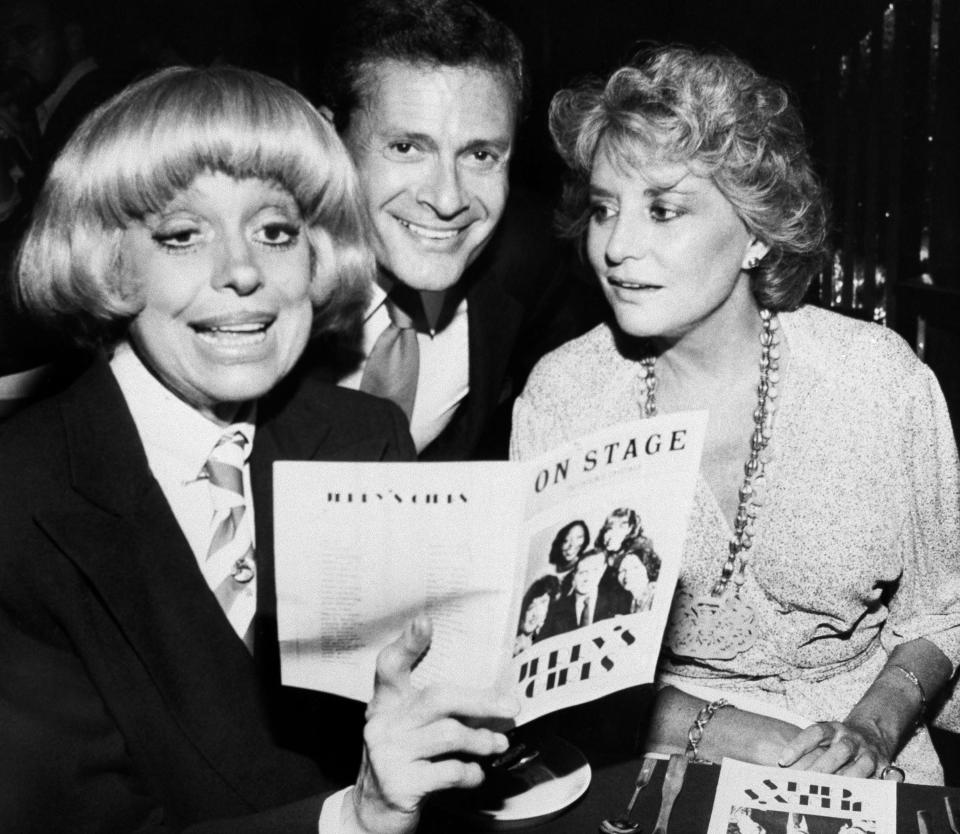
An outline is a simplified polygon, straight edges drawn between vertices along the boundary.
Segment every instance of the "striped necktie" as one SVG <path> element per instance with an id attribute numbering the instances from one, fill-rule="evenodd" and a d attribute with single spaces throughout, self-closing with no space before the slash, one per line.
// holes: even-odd
<path id="1" fill-rule="evenodd" d="M 252 650 L 251 626 L 256 607 L 256 568 L 249 521 L 244 519 L 247 509 L 243 481 L 243 470 L 248 442 L 246 436 L 238 429 L 229 429 L 221 438 L 205 463 L 203 471 L 209 482 L 214 511 L 211 541 L 203 568 L 205 578 L 234 630 Z"/>

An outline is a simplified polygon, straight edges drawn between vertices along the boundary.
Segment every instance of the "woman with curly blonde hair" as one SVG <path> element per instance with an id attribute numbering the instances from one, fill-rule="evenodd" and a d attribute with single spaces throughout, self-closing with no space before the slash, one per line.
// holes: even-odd
<path id="1" fill-rule="evenodd" d="M 956 544 L 960 539 L 960 491 L 956 448 L 943 396 L 931 371 L 889 330 L 801 304 L 810 281 L 826 260 L 827 209 L 806 148 L 801 120 L 785 89 L 734 57 L 671 47 L 655 50 L 601 81 L 557 93 L 550 112 L 552 136 L 572 175 L 561 210 L 562 230 L 580 240 L 613 313 L 612 320 L 542 359 L 515 407 L 513 457 L 528 458 L 564 440 L 625 420 L 688 409 L 709 410 L 705 449 L 659 675 L 658 704 L 647 741 L 649 749 L 716 760 L 725 755 L 767 764 L 862 776 L 907 774 L 912 781 L 942 783 L 942 771 L 921 719 L 953 673 L 960 650 L 960 580 Z"/>

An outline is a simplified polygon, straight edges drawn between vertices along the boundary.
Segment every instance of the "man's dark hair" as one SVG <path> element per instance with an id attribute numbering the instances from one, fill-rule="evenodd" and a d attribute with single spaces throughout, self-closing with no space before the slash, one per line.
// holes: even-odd
<path id="1" fill-rule="evenodd" d="M 377 64 L 389 60 L 435 67 L 478 67 L 502 74 L 512 88 L 518 118 L 522 115 L 528 92 L 528 80 L 520 41 L 510 28 L 469 0 L 363 0 L 346 15 L 334 39 L 326 64 L 320 92 L 321 103 L 333 109 L 338 130 L 344 131 L 351 115 L 362 102 L 365 84 L 370 84 L 370 70 Z"/>

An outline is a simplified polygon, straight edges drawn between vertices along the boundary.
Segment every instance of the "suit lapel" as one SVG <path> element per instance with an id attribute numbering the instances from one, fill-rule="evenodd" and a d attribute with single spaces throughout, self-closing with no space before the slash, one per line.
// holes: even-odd
<path id="1" fill-rule="evenodd" d="M 79 497 L 77 504 L 47 512 L 37 521 L 84 574 L 158 690 L 169 713 L 206 760 L 242 797 L 256 797 L 264 776 L 279 765 L 269 736 L 253 660 L 226 620 L 202 576 L 191 551 L 156 480 L 151 475 L 137 431 L 118 387 L 106 363 L 97 363 L 64 399 L 62 409 L 73 485 Z"/>
<path id="2" fill-rule="evenodd" d="M 523 311 L 519 302 L 502 289 L 502 282 L 498 275 L 496 280 L 478 281 L 473 291 L 468 296 L 468 313 L 470 324 L 471 394 L 475 390 L 482 402 L 495 405 L 499 402 L 503 380 L 506 374 L 508 362 L 522 318 Z"/>

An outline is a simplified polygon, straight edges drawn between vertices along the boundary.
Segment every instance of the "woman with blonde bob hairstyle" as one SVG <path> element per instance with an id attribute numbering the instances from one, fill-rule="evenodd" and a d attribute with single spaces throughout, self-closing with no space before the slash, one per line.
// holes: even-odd
<path id="1" fill-rule="evenodd" d="M 515 706 L 488 692 L 411 687 L 409 672 L 430 643 L 430 620 L 417 617 L 379 656 L 373 695 L 365 714 L 324 695 L 285 688 L 280 683 L 274 582 L 272 463 L 277 460 L 404 460 L 415 456 L 404 415 L 390 402 L 328 384 L 299 360 L 312 334 L 351 326 L 363 305 L 373 269 L 353 168 L 330 123 L 293 89 L 253 71 L 171 68 L 137 82 L 88 116 L 53 166 L 19 257 L 19 290 L 30 309 L 100 349 L 90 368 L 65 391 L 18 414 L 0 429 L 0 647 L 4 668 L 0 690 L 0 830 L 147 831 L 409 832 L 415 829 L 424 797 L 441 788 L 474 786 L 483 779 L 475 758 L 504 751 L 507 738 L 484 727 L 512 716 Z"/>
<path id="2" fill-rule="evenodd" d="M 122 327 L 139 312 L 143 297 L 120 259 L 119 244 L 125 226 L 159 210 L 201 172 L 221 172 L 239 180 L 253 178 L 278 184 L 292 195 L 302 213 L 312 253 L 313 270 L 338 276 L 332 288 L 317 280 L 311 292 L 317 312 L 314 330 L 343 327 L 365 303 L 367 288 L 375 267 L 365 236 L 355 174 L 346 152 L 332 126 L 298 92 L 270 77 L 228 66 L 202 71 L 177 66 L 161 71 L 121 92 L 94 116 L 83 123 L 54 164 L 19 256 L 20 289 L 32 314 L 79 330 L 79 337 L 99 343 Z"/>
<path id="3" fill-rule="evenodd" d="M 956 445 L 942 393 L 932 373 L 899 337 L 886 329 L 801 304 L 808 285 L 826 261 L 826 202 L 807 152 L 801 120 L 785 89 L 734 57 L 669 46 L 645 53 L 607 78 L 557 93 L 549 110 L 552 136 L 571 173 L 561 212 L 562 231 L 579 239 L 613 313 L 612 320 L 540 360 L 515 406 L 512 456 L 529 458 L 570 439 L 619 422 L 695 408 L 709 411 L 703 458 L 658 675 L 658 699 L 647 741 L 650 750 L 716 761 L 725 755 L 759 763 L 866 777 L 876 776 L 942 784 L 942 769 L 922 722 L 953 673 L 960 653 L 960 491 Z"/>

